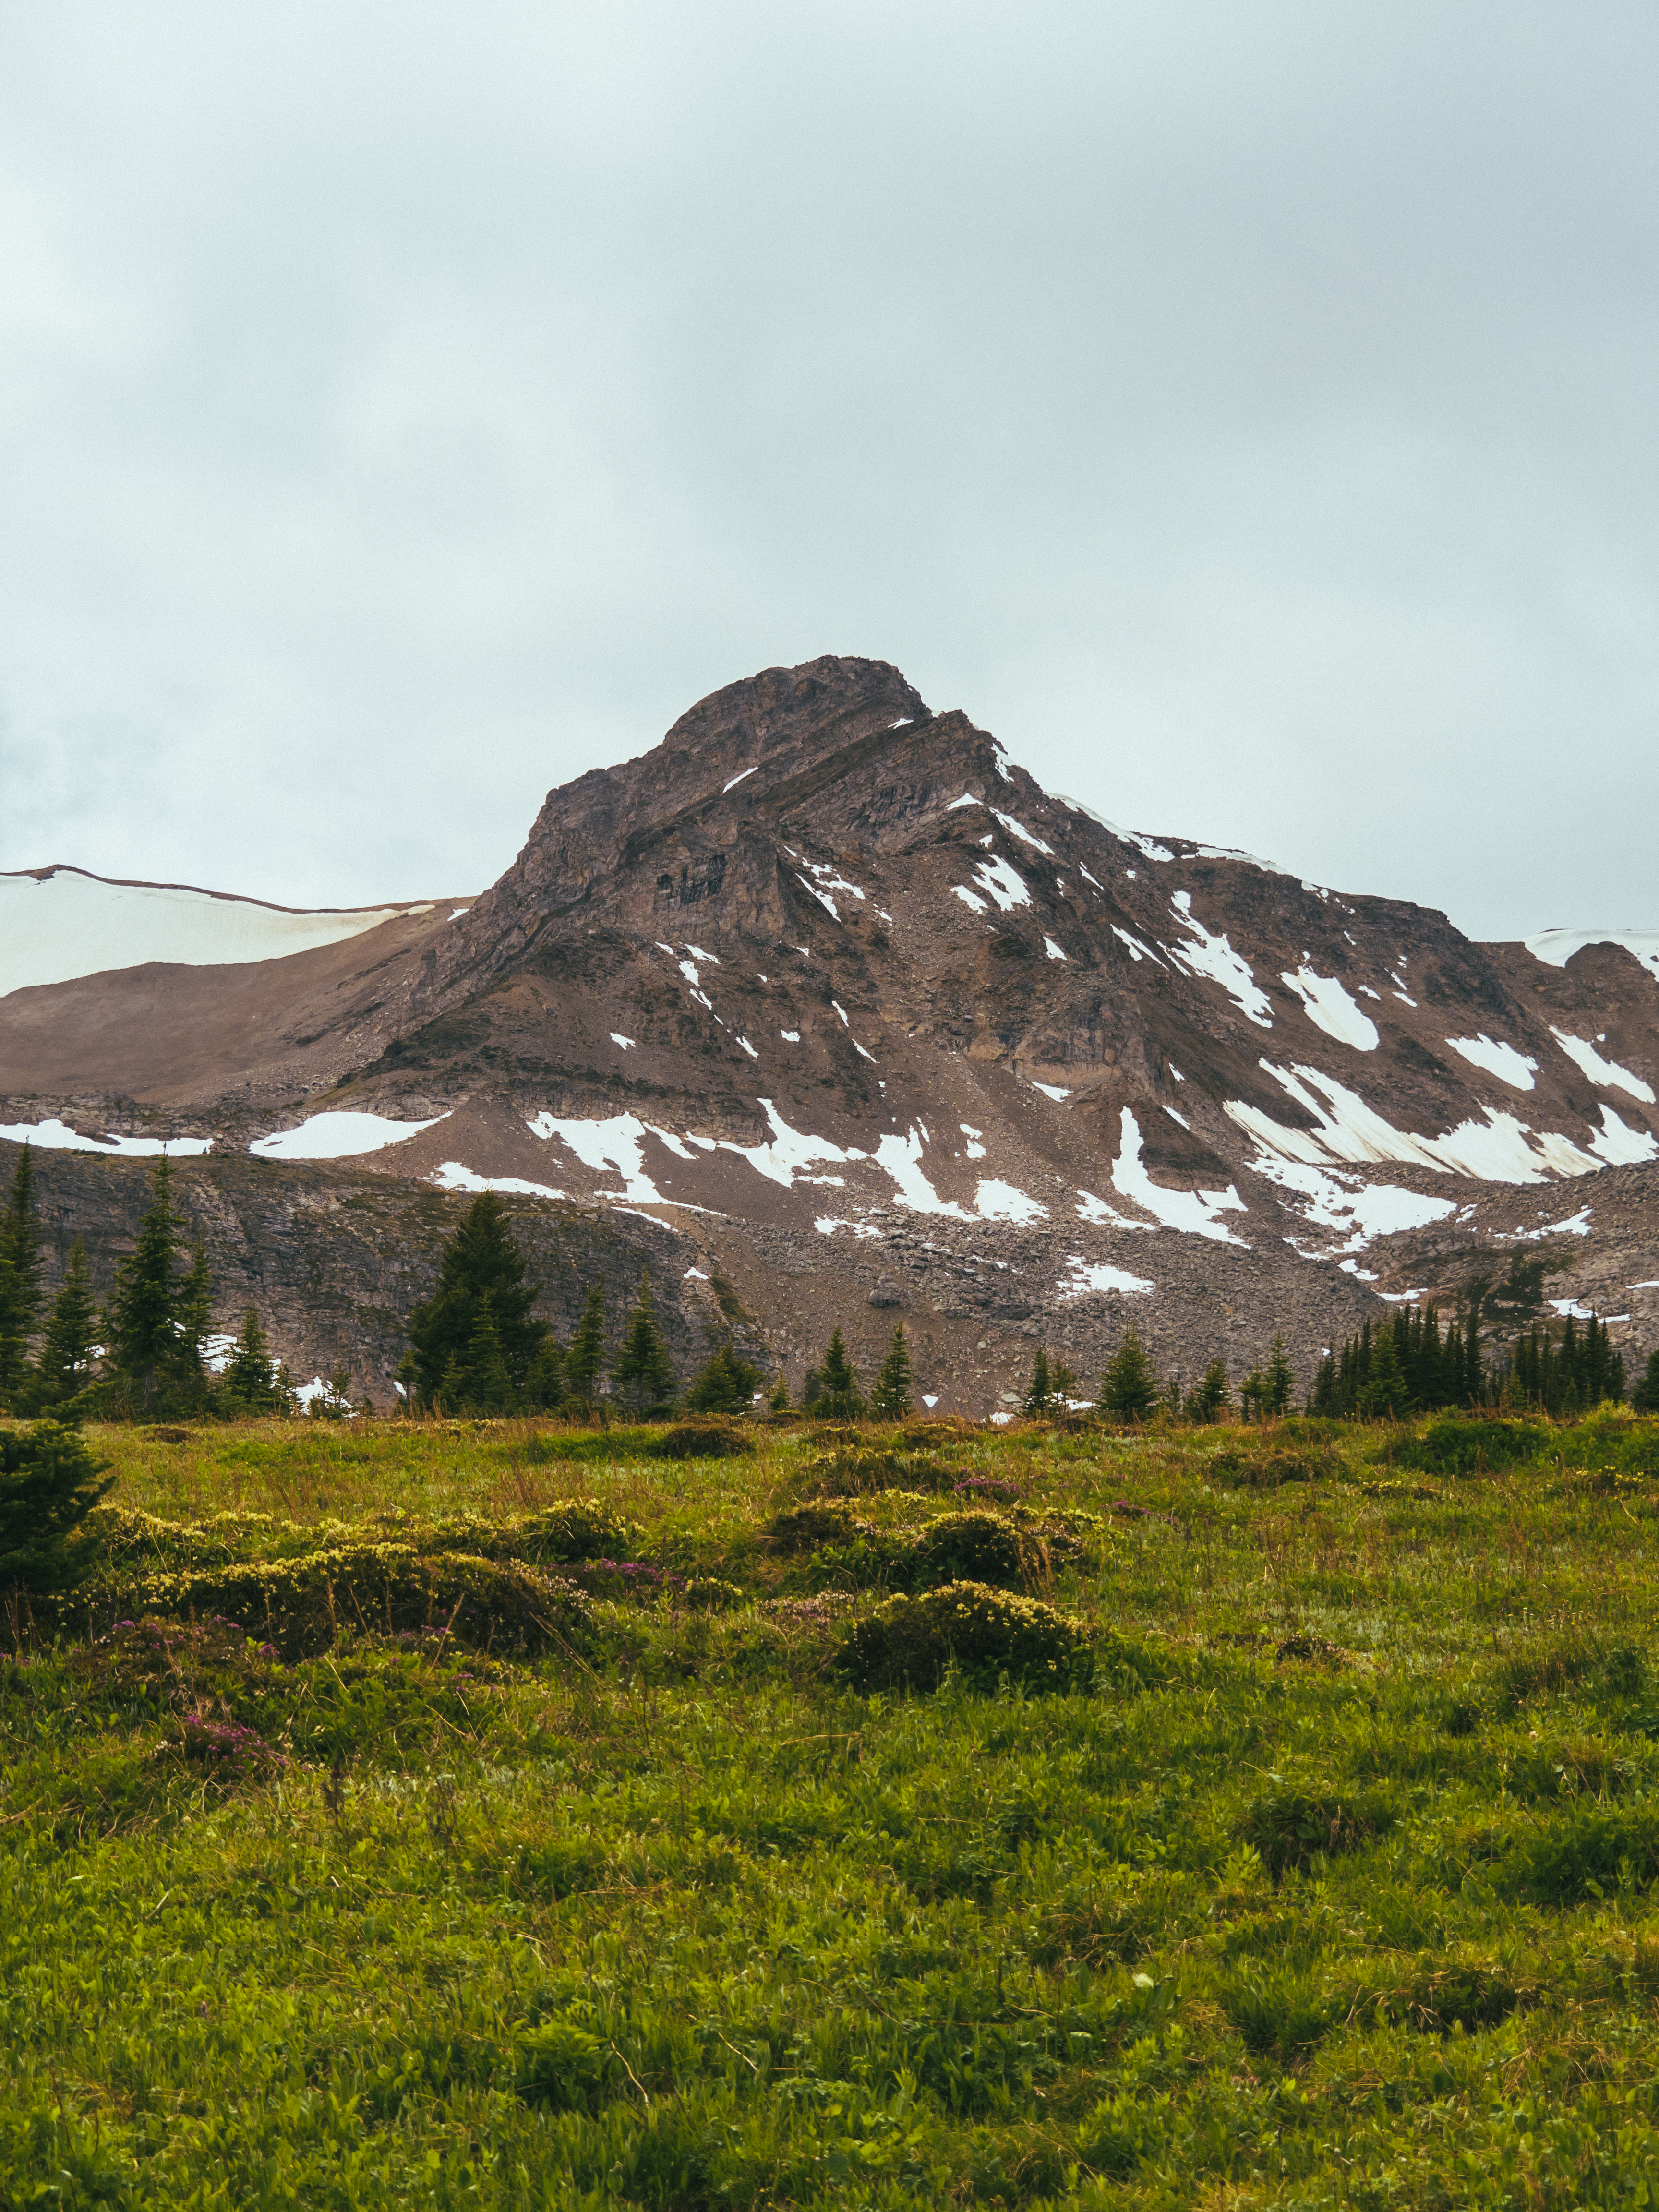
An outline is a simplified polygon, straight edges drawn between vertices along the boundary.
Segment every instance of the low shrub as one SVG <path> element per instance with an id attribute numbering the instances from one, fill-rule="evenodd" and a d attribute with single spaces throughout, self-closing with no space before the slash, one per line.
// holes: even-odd
<path id="1" fill-rule="evenodd" d="M 820 1455 L 809 1462 L 803 1472 L 806 1491 L 822 1497 L 854 1497 L 898 1490 L 934 1494 L 953 1487 L 955 1472 L 939 1460 L 926 1455 L 908 1455 L 891 1450 L 860 1449 Z"/>
<path id="2" fill-rule="evenodd" d="M 1336 1453 L 1316 1444 L 1299 1449 L 1274 1448 L 1252 1450 L 1232 1444 L 1214 1454 L 1209 1463 L 1212 1478 L 1233 1487 L 1274 1488 L 1291 1484 L 1311 1483 L 1328 1480 L 1336 1474 L 1340 1464 Z"/>
<path id="3" fill-rule="evenodd" d="M 1392 1454 L 1395 1465 L 1433 1474 L 1455 1474 L 1500 1470 L 1532 1462 L 1559 1447 L 1559 1439 L 1547 1423 L 1449 1413 L 1431 1421 L 1422 1436 L 1400 1443 Z"/>
<path id="4" fill-rule="evenodd" d="M 810 1502 L 775 1513 L 763 1531 L 763 1540 L 768 1549 L 782 1557 L 793 1557 L 816 1550 L 821 1546 L 845 1544 L 854 1540 L 857 1525 L 849 1511 L 842 1505 Z"/>
<path id="5" fill-rule="evenodd" d="M 1253 1800 L 1235 1829 L 1240 1838 L 1255 1848 L 1276 1885 L 1287 1870 L 1305 1867 L 1318 1856 L 1332 1857 L 1359 1849 L 1389 1830 L 1395 1820 L 1392 1808 L 1376 1796 L 1324 1793 L 1284 1784 Z"/>
<path id="6" fill-rule="evenodd" d="M 673 1425 L 646 1449 L 646 1456 L 659 1460 L 678 1461 L 753 1455 L 755 1448 L 752 1437 L 727 1425 L 706 1421 L 689 1421 Z"/>
<path id="7" fill-rule="evenodd" d="M 707 1612 L 727 1611 L 747 1602 L 747 1594 L 738 1585 L 724 1578 L 714 1577 L 694 1577 L 685 1582 L 678 1593 L 679 1602 L 688 1610 Z"/>
<path id="8" fill-rule="evenodd" d="M 918 1589 L 958 1582 L 971 1582 L 1006 1589 L 1019 1589 L 1026 1580 L 1024 1555 L 1019 1534 L 1010 1522 L 994 1513 L 981 1510 L 969 1510 L 942 1515 L 918 1534 L 912 1547 L 911 1588 Z"/>
<path id="9" fill-rule="evenodd" d="M 524 2029 L 514 2040 L 515 2088 L 520 2100 L 531 2106 L 560 2112 L 594 2110 L 623 2080 L 623 2069 L 613 2050 L 605 2041 L 567 2019 L 550 2018 Z"/>
<path id="10" fill-rule="evenodd" d="M 851 1630 L 837 1654 L 836 1669 L 860 1687 L 932 1687 L 952 1668 L 976 1687 L 992 1687 L 1003 1677 L 1030 1688 L 1063 1689 L 1083 1684 L 1092 1674 L 1092 1654 L 1085 1625 L 1043 1603 L 971 1581 L 960 1581 L 918 1595 L 902 1594 L 887 1601 Z"/>
<path id="11" fill-rule="evenodd" d="M 526 1656 L 561 1648 L 585 1651 L 593 1644 L 592 1616 L 586 1599 L 568 1583 L 516 1561 L 492 1561 L 461 1553 L 419 1554 L 411 1546 L 385 1543 L 345 1546 L 290 1559 L 259 1561 L 95 1583 L 70 1599 L 41 1601 L 35 1611 L 60 1629 L 94 1634 L 101 1623 L 147 1613 L 186 1621 L 214 1615 L 271 1644 L 287 1660 L 331 1649 L 342 1635 L 447 1628 L 459 1644 Z"/>
<path id="12" fill-rule="evenodd" d="M 1571 1906 L 1624 1887 L 1648 1888 L 1659 1880 L 1659 1808 L 1642 1803 L 1626 1808 L 1589 1805 L 1524 1838 L 1506 1857 L 1501 1886 L 1511 1894 L 1546 1906 Z"/>

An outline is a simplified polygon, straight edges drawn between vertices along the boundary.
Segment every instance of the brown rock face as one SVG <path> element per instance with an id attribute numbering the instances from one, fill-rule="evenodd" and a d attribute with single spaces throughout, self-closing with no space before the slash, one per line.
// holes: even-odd
<path id="1" fill-rule="evenodd" d="M 652 752 L 550 793 L 514 866 L 459 918 L 403 916 L 345 944 L 251 967 L 127 969 L 0 999 L 0 1116 L 15 1127 L 58 1114 L 80 1129 L 212 1135 L 218 1158 L 325 1111 L 436 1122 L 399 1145 L 334 1166 L 261 1164 L 259 1175 L 399 1189 L 505 1182 L 528 1217 L 587 1224 L 568 1237 L 617 1234 L 619 1207 L 653 1218 L 691 1291 L 717 1274 L 793 1380 L 838 1321 L 869 1360 L 902 1320 L 927 1395 L 982 1413 L 1022 1381 L 1039 1339 L 1089 1378 L 1128 1325 L 1188 1376 L 1218 1354 L 1239 1372 L 1283 1332 L 1305 1382 L 1322 1347 L 1394 1293 L 1428 1288 L 1444 1298 L 1505 1270 L 1513 1250 L 1547 1253 L 1565 1293 L 1619 1315 L 1633 1352 L 1659 1333 L 1648 1279 L 1659 1277 L 1659 982 L 1628 950 L 1595 944 L 1553 968 L 1520 945 L 1474 945 L 1432 910 L 1337 894 L 1182 838 L 1126 836 L 1042 790 L 961 713 L 933 714 L 891 666 L 833 657 L 729 685 L 686 714 Z M 361 1355 L 372 1383 L 393 1357 L 386 1330 Z M 296 1305 L 289 1356 L 311 1362 Z"/>

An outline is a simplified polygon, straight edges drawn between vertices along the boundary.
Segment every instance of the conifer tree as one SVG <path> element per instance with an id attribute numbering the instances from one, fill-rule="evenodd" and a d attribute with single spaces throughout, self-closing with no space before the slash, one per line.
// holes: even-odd
<path id="1" fill-rule="evenodd" d="M 1637 1384 L 1632 1395 L 1632 1404 L 1635 1410 L 1643 1413 L 1659 1413 L 1659 1346 L 1649 1354 L 1642 1379 Z"/>
<path id="2" fill-rule="evenodd" d="M 550 1332 L 532 1359 L 526 1380 L 525 1396 L 529 1408 L 539 1412 L 558 1411 L 566 1396 L 564 1348 Z"/>
<path id="3" fill-rule="evenodd" d="M 250 1306 L 243 1315 L 240 1329 L 222 1379 L 222 1388 L 226 1401 L 237 1412 L 260 1415 L 276 1411 L 282 1401 L 265 1334 L 256 1310 Z"/>
<path id="4" fill-rule="evenodd" d="M 1022 1409 L 1027 1417 L 1039 1419 L 1048 1412 L 1052 1392 L 1052 1389 L 1046 1349 L 1040 1346 L 1036 1354 L 1032 1371 Z"/>
<path id="5" fill-rule="evenodd" d="M 808 1377 L 808 1403 L 815 1413 L 824 1419 L 861 1419 L 867 1410 L 839 1328 L 836 1328 L 821 1367 Z M 816 1377 L 816 1391 L 811 1386 Z"/>
<path id="6" fill-rule="evenodd" d="M 1147 1419 L 1158 1400 L 1159 1393 L 1157 1379 L 1136 1332 L 1130 1330 L 1106 1368 L 1100 1398 L 1106 1409 L 1122 1419 L 1139 1421 Z"/>
<path id="7" fill-rule="evenodd" d="M 1263 1419 L 1268 1386 L 1265 1376 L 1260 1369 L 1254 1369 L 1242 1381 L 1239 1390 L 1241 1416 L 1245 1422 L 1260 1421 Z"/>
<path id="8" fill-rule="evenodd" d="M 749 1411 L 764 1380 L 760 1370 L 738 1352 L 728 1331 L 692 1382 L 686 1397 L 687 1408 L 695 1413 L 734 1414 Z"/>
<path id="9" fill-rule="evenodd" d="M 28 1340 L 41 1303 L 43 1271 L 42 1241 L 34 1197 L 32 1147 L 27 1142 L 19 1149 L 7 1208 L 0 1217 L 0 1401 L 12 1397 L 23 1383 Z"/>
<path id="10" fill-rule="evenodd" d="M 1391 1328 L 1380 1330 L 1372 1344 L 1368 1377 L 1360 1395 L 1358 1409 L 1367 1419 L 1403 1419 L 1412 1408 L 1409 1389 Z"/>
<path id="11" fill-rule="evenodd" d="M 207 1382 L 203 1352 L 211 1328 L 213 1285 L 204 1242 L 198 1239 L 192 1248 L 191 1264 L 179 1283 L 174 1310 L 174 1337 L 170 1364 L 176 1401 L 194 1405 L 204 1395 Z"/>
<path id="12" fill-rule="evenodd" d="M 107 1319 L 112 1364 L 146 1412 L 151 1408 L 174 1365 L 179 1337 L 178 1317 L 179 1279 L 177 1253 L 179 1224 L 172 1202 L 170 1161 L 165 1153 L 159 1158 L 153 1176 L 151 1205 L 143 1218 L 133 1250 L 118 1267 L 116 1294 Z"/>
<path id="13" fill-rule="evenodd" d="M 907 1418 L 911 1410 L 912 1373 L 905 1332 L 902 1325 L 896 1328 L 886 1358 L 879 1371 L 871 1395 L 871 1408 L 878 1419 L 894 1422 Z"/>
<path id="14" fill-rule="evenodd" d="M 531 1310 L 542 1285 L 525 1281 L 526 1266 L 500 1198 L 494 1193 L 481 1193 L 473 1201 L 459 1225 L 441 1249 L 438 1284 L 432 1297 L 416 1306 L 408 1326 L 416 1370 L 416 1397 L 425 1403 L 441 1391 L 453 1365 L 450 1389 L 459 1388 L 465 1397 L 480 1300 L 489 1296 L 492 1327 L 513 1394 L 525 1388 L 530 1365 L 547 1334 L 544 1324 L 532 1318 Z"/>
<path id="15" fill-rule="evenodd" d="M 464 1380 L 459 1395 L 460 1407 L 470 1413 L 498 1416 L 510 1410 L 514 1391 L 495 1318 L 493 1293 L 485 1290 L 476 1301 L 472 1329 L 464 1360 Z"/>
<path id="16" fill-rule="evenodd" d="M 100 1336 L 98 1310 L 92 1294 L 83 1241 L 77 1237 L 70 1255 L 64 1280 L 52 1304 L 40 1360 L 41 1394 L 45 1401 L 52 1405 L 77 1394 L 91 1382 Z"/>
<path id="17" fill-rule="evenodd" d="M 1289 1364 L 1282 1335 L 1273 1340 L 1264 1377 L 1266 1390 L 1264 1409 L 1268 1418 L 1282 1418 L 1291 1411 L 1294 1395 L 1294 1376 Z"/>
<path id="18" fill-rule="evenodd" d="M 564 1379 L 567 1398 L 575 1407 L 590 1410 L 598 1401 L 600 1377 L 604 1371 L 607 1334 L 603 1280 L 597 1280 L 591 1285 L 565 1356 Z"/>
<path id="19" fill-rule="evenodd" d="M 671 1409 L 676 1391 L 678 1380 L 662 1332 L 650 1285 L 648 1270 L 642 1268 L 638 1295 L 626 1328 L 622 1349 L 612 1377 L 614 1393 L 637 1419 L 659 1419 Z"/>
<path id="20" fill-rule="evenodd" d="M 786 1377 L 781 1373 L 769 1401 L 769 1412 L 781 1413 L 790 1410 L 791 1401 Z"/>
<path id="21" fill-rule="evenodd" d="M 96 1548 L 75 1540 L 82 1522 L 113 1483 L 75 1429 L 47 1419 L 27 1430 L 0 1430 L 0 1589 L 24 1588 L 42 1592 L 66 1588 L 82 1577 L 98 1562 Z"/>
<path id="22" fill-rule="evenodd" d="M 1219 1419 L 1229 1404 L 1228 1376 L 1224 1361 L 1219 1358 L 1211 1363 L 1188 1397 L 1185 1409 L 1189 1418 L 1197 1422 L 1212 1423 Z"/>

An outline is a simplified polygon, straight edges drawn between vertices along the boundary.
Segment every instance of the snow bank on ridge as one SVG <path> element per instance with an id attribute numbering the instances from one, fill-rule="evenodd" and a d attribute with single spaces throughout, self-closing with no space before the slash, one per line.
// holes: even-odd
<path id="1" fill-rule="evenodd" d="M 1224 1109 L 1233 1121 L 1254 1138 L 1263 1152 L 1285 1160 L 1325 1167 L 1335 1162 L 1395 1161 L 1496 1182 L 1538 1182 L 1549 1174 L 1569 1176 L 1591 1171 L 1597 1162 L 1568 1139 L 1550 1132 L 1535 1133 L 1512 1115 L 1485 1108 L 1486 1121 L 1468 1121 L 1439 1137 L 1422 1137 L 1398 1131 L 1354 1091 L 1315 1068 L 1298 1063 L 1287 1072 L 1263 1058 L 1260 1063 L 1316 1122 L 1314 1130 L 1297 1130 L 1278 1122 L 1264 1111 L 1241 1101 L 1225 1101 Z M 1322 1104 L 1309 1085 L 1325 1094 Z"/>
<path id="2" fill-rule="evenodd" d="M 1328 1036 L 1363 1051 L 1376 1051 L 1380 1041 L 1379 1031 L 1337 978 L 1321 977 L 1306 963 L 1294 973 L 1282 972 L 1281 981 L 1299 997 L 1308 1018 Z"/>
<path id="3" fill-rule="evenodd" d="M 1538 933 L 1523 940 L 1527 950 L 1546 964 L 1564 968 L 1574 953 L 1589 945 L 1611 944 L 1627 949 L 1659 981 L 1659 930 L 1628 929 L 1577 931 L 1555 928 Z"/>
<path id="4" fill-rule="evenodd" d="M 1621 1087 L 1639 1102 L 1650 1105 L 1656 1102 L 1653 1086 L 1618 1063 L 1605 1059 L 1592 1042 L 1553 1028 L 1551 1032 L 1561 1048 L 1590 1080 L 1602 1087 Z"/>
<path id="5" fill-rule="evenodd" d="M 429 1120 L 409 1122 L 394 1121 L 368 1111 L 327 1111 L 311 1115 L 295 1127 L 254 1140 L 248 1147 L 250 1153 L 259 1158 L 284 1160 L 314 1160 L 356 1157 L 404 1142 L 449 1117 L 447 1112 Z"/>
<path id="6" fill-rule="evenodd" d="M 118 884 L 63 866 L 43 879 L 24 873 L 0 873 L 0 998 L 21 988 L 46 986 L 154 962 L 189 965 L 241 964 L 282 957 L 353 938 L 406 913 L 428 914 L 430 906 L 334 911 L 291 911 L 242 898 L 183 887 Z"/>
<path id="7" fill-rule="evenodd" d="M 1528 1092 L 1534 1087 L 1534 1078 L 1537 1065 L 1536 1060 L 1524 1056 L 1504 1041 L 1494 1041 L 1483 1032 L 1474 1038 L 1447 1038 L 1448 1045 L 1470 1063 L 1481 1067 L 1517 1090 Z"/>
<path id="8" fill-rule="evenodd" d="M 115 1157 L 152 1158 L 165 1154 L 176 1157 L 199 1156 L 210 1152 L 214 1139 L 204 1138 L 153 1139 L 111 1134 L 101 1139 L 82 1134 L 55 1117 L 37 1124 L 0 1125 L 0 1138 L 21 1144 L 27 1143 L 40 1149 L 102 1153 Z"/>
<path id="9" fill-rule="evenodd" d="M 1128 1107 L 1121 1109 L 1121 1148 L 1111 1170 L 1114 1188 L 1170 1228 L 1223 1243 L 1243 1245 L 1245 1240 L 1237 1237 L 1215 1217 L 1220 1211 L 1249 1211 L 1232 1185 L 1224 1192 L 1177 1189 L 1153 1183 L 1140 1157 L 1142 1139 L 1136 1116 Z"/>

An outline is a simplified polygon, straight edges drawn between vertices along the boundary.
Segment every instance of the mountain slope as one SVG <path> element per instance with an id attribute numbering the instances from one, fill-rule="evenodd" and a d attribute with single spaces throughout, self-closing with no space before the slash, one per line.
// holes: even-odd
<path id="1" fill-rule="evenodd" d="M 468 908 L 391 913 L 348 938 L 262 963 L 142 968 L 20 989 L 0 1000 L 0 1079 L 6 1125 L 190 1135 L 281 1163 L 361 1144 L 354 1170 L 464 1190 L 495 1181 L 531 1205 L 633 1207 L 672 1225 L 702 1275 L 718 1267 L 796 1371 L 835 1319 L 852 1323 L 868 1358 L 900 1317 L 913 1329 L 928 1393 L 984 1411 L 1024 1373 L 1036 1335 L 1090 1369 L 1133 1320 L 1170 1364 L 1252 1364 L 1282 1328 L 1303 1371 L 1387 1291 L 1457 1291 L 1535 1244 L 1643 1348 L 1659 1324 L 1629 1285 L 1659 1276 L 1659 988 L 1643 941 L 1479 946 L 1432 910 L 1315 887 L 1238 854 L 1119 831 L 1041 788 L 961 713 L 933 714 L 895 668 L 833 657 L 728 686 L 691 710 L 651 753 L 551 793 L 516 863 Z"/>

